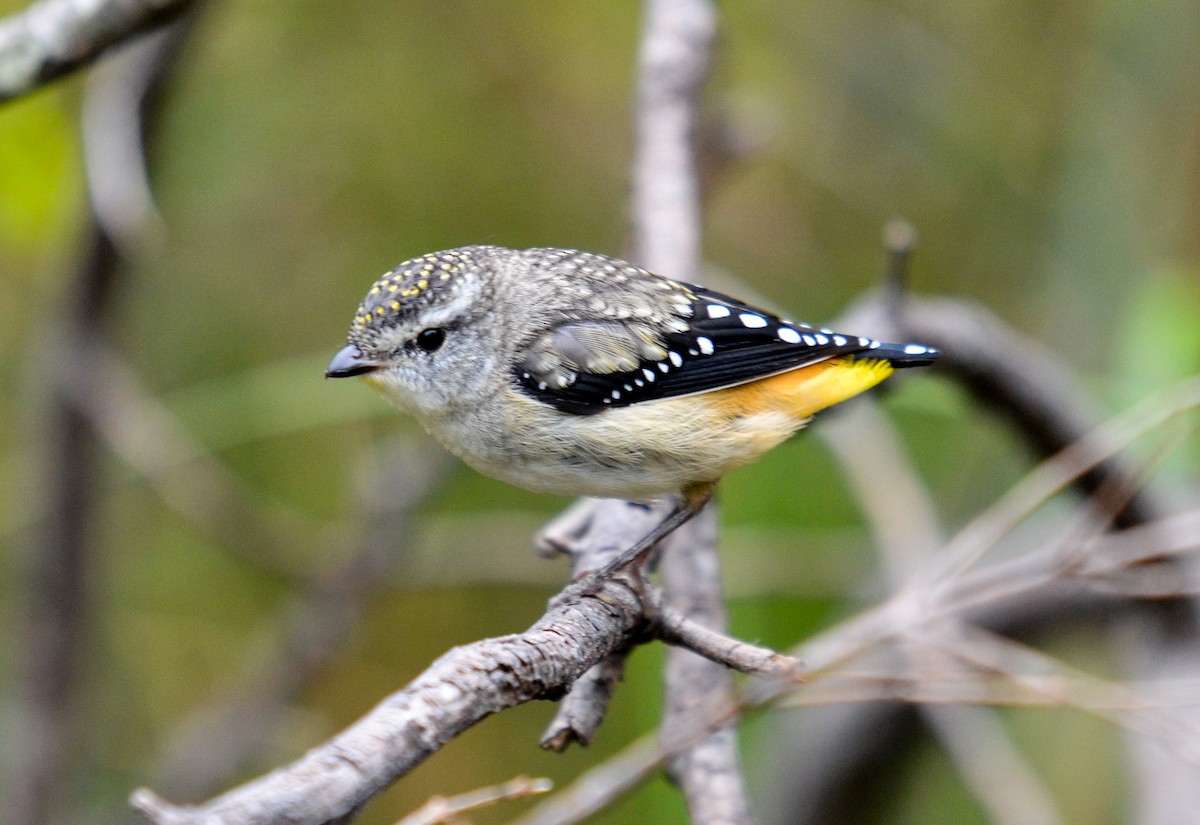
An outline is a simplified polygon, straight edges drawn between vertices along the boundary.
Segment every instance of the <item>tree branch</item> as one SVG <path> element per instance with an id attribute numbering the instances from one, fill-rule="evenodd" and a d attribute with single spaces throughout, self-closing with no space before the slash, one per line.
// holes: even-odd
<path id="1" fill-rule="evenodd" d="M 0 103 L 22 96 L 97 59 L 108 49 L 136 35 L 167 23 L 186 12 L 195 0 L 39 0 L 23 11 L 0 20 Z"/>
<path id="2" fill-rule="evenodd" d="M 600 582 L 589 581 L 568 588 L 533 627 L 521 634 L 485 640 L 451 650 L 405 688 L 383 701 L 371 712 L 337 736 L 291 764 L 197 807 L 173 807 L 145 789 L 135 792 L 131 802 L 149 821 L 162 825 L 263 825 L 286 822 L 290 825 L 317 825 L 348 817 L 395 780 L 405 775 L 447 742 L 488 715 L 531 700 L 560 697 L 581 674 L 608 655 L 631 644 L 644 624 L 644 606 L 638 590 L 620 576 Z"/>

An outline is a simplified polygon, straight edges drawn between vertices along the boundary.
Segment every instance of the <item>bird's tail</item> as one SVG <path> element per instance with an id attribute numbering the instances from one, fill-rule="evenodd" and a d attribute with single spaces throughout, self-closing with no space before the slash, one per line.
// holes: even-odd
<path id="1" fill-rule="evenodd" d="M 913 343 L 903 344 L 880 342 L 879 345 L 855 354 L 855 358 L 864 359 L 878 359 L 886 361 L 895 369 L 926 366 L 934 363 L 941 353 L 938 348 L 926 345 Z"/>

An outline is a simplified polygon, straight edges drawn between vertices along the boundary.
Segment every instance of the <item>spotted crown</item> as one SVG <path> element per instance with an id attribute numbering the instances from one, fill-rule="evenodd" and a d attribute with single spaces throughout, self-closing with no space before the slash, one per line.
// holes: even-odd
<path id="1" fill-rule="evenodd" d="M 467 247 L 436 252 L 406 260 L 384 275 L 371 287 L 355 314 L 351 331 L 352 338 L 368 338 L 379 331 L 419 314 L 425 307 L 460 289 L 463 275 L 473 264 L 473 253 L 485 247 Z"/>

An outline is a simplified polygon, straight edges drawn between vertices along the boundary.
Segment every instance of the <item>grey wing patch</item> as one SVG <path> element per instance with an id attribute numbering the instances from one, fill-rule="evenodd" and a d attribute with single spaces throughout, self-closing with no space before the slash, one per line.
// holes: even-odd
<path id="1" fill-rule="evenodd" d="M 579 321 L 564 324 L 537 337 L 527 349 L 520 366 L 534 381 L 549 388 L 563 389 L 574 383 L 580 372 L 598 375 L 625 372 L 636 369 L 643 360 L 657 361 L 668 355 L 660 337 L 651 326 L 645 324 L 596 321 Z"/>

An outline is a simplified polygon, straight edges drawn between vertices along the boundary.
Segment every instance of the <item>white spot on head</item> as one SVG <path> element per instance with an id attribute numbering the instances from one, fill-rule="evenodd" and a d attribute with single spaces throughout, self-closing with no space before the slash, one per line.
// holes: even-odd
<path id="1" fill-rule="evenodd" d="M 834 343 L 838 346 L 845 346 L 847 343 L 847 339 L 843 336 L 839 334 L 834 334 L 833 339 Z"/>
<path id="2" fill-rule="evenodd" d="M 674 351 L 668 351 L 668 357 L 671 364 L 677 368 L 681 367 L 683 362 L 682 356 L 678 353 Z M 659 366 L 665 366 L 664 364 Z"/>
<path id="3" fill-rule="evenodd" d="M 905 354 L 914 355 L 924 354 L 928 352 L 928 348 L 926 346 L 917 344 L 909 344 L 904 347 Z"/>
<path id="4" fill-rule="evenodd" d="M 531 376 L 529 372 L 522 371 L 522 378 L 525 379 L 529 379 Z"/>
<path id="5" fill-rule="evenodd" d="M 813 346 L 816 344 L 816 340 L 810 335 L 807 334 L 802 336 L 804 343 L 809 346 Z"/>
<path id="6" fill-rule="evenodd" d="M 709 338 L 701 336 L 696 339 L 696 342 L 700 352 L 705 355 L 712 355 L 715 349 L 713 343 Z"/>
<path id="7" fill-rule="evenodd" d="M 797 344 L 801 342 L 801 334 L 795 330 L 789 327 L 781 327 L 777 330 L 777 334 L 780 340 L 788 343 Z"/>
<path id="8" fill-rule="evenodd" d="M 706 310 L 707 314 L 710 319 L 718 319 L 728 317 L 731 313 L 730 309 L 724 305 L 716 304 L 708 304 Z"/>

